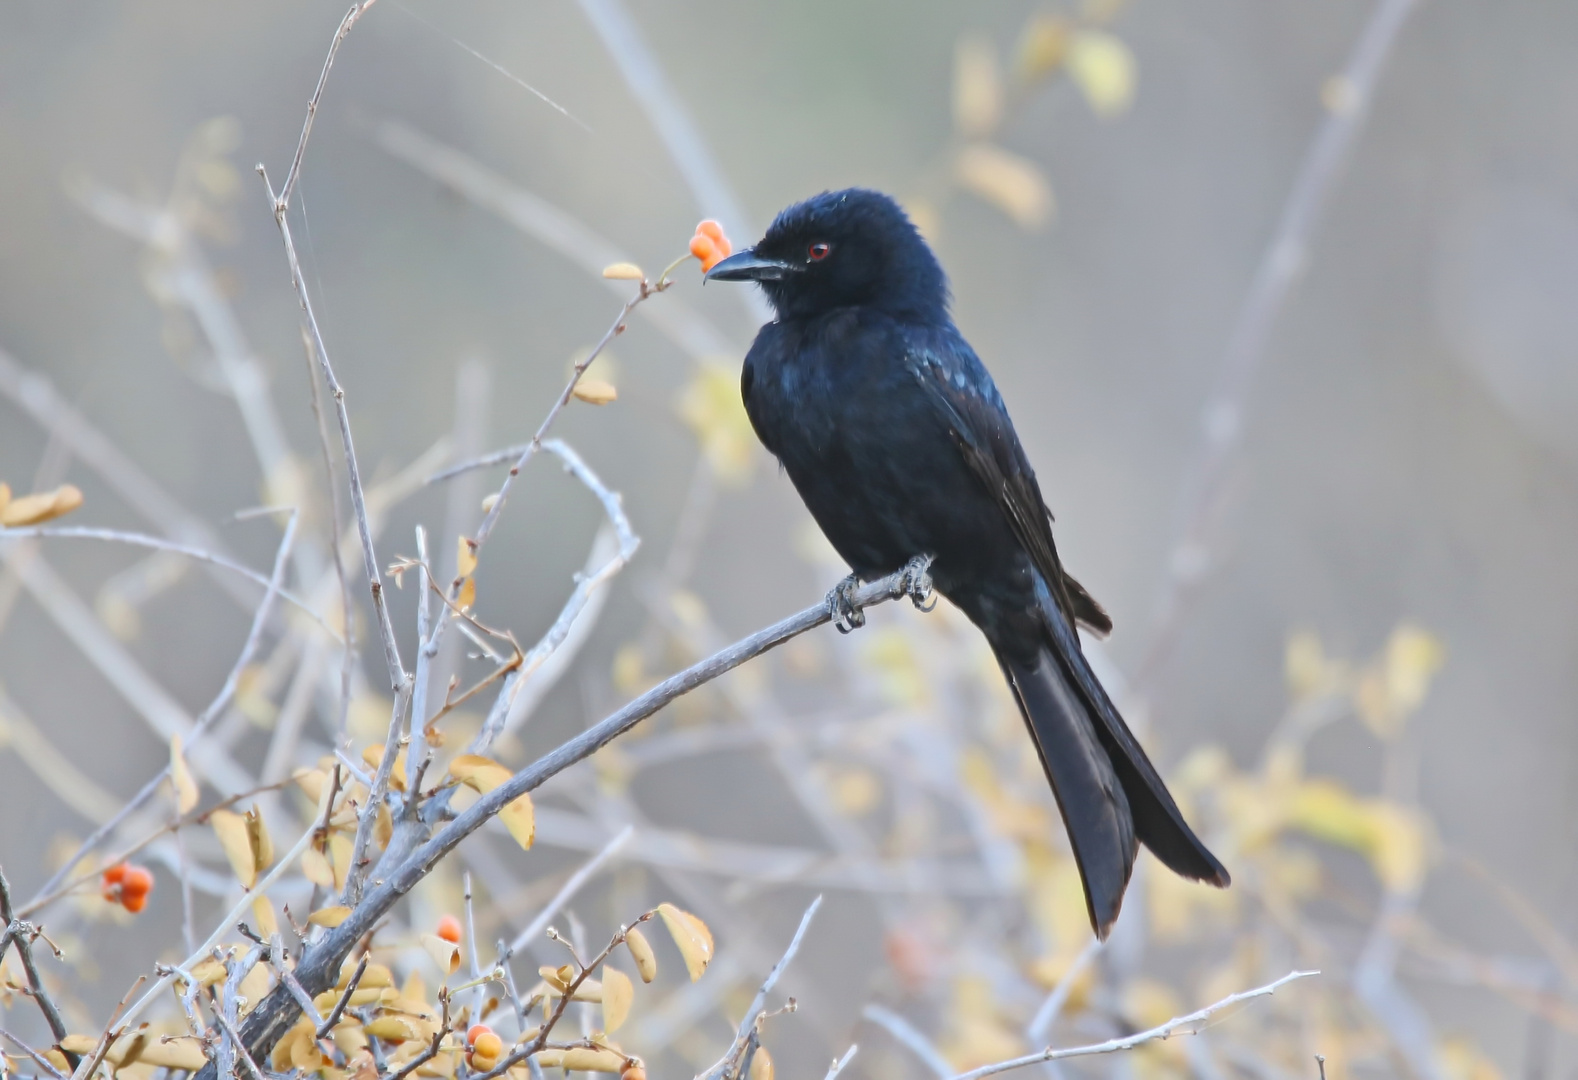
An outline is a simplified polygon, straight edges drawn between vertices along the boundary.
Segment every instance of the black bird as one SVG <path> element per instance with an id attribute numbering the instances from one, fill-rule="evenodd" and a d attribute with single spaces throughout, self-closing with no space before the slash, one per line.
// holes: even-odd
<path id="1" fill-rule="evenodd" d="M 1229 873 L 1189 828 L 1163 782 L 1103 689 L 1081 651 L 1076 622 L 1106 634 L 1113 624 L 1101 606 L 1062 568 L 1038 483 L 993 380 L 951 320 L 947 279 L 929 247 L 895 201 L 875 191 L 851 189 L 816 196 L 782 211 L 757 246 L 716 263 L 707 280 L 754 281 L 764 290 L 778 317 L 760 329 L 743 365 L 741 388 L 748 415 L 762 443 L 777 457 L 824 534 L 860 580 L 876 580 L 927 554 L 933 582 L 987 637 L 1017 700 L 1059 805 L 1080 870 L 1093 929 L 1104 939 L 1116 920 L 1140 842 L 1179 875 L 1226 887 Z"/>

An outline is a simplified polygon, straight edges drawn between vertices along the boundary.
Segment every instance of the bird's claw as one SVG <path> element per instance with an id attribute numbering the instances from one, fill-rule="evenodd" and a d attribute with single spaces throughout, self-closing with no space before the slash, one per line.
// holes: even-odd
<path id="1" fill-rule="evenodd" d="M 937 603 L 929 570 L 934 558 L 929 555 L 914 556 L 905 566 L 901 583 L 902 593 L 910 598 L 915 608 L 923 613 L 932 611 Z"/>
<path id="2" fill-rule="evenodd" d="M 858 576 L 852 573 L 829 591 L 826 600 L 835 628 L 842 634 L 847 634 L 865 625 L 866 619 L 864 612 L 854 604 L 854 595 L 860 584 Z"/>

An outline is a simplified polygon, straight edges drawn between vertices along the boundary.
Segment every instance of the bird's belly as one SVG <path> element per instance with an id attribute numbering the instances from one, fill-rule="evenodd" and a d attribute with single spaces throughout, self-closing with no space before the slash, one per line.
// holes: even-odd
<path id="1" fill-rule="evenodd" d="M 918 554 L 934 556 L 933 578 L 946 595 L 959 589 L 974 590 L 987 581 L 1005 585 L 1025 560 L 1006 520 L 965 465 L 948 435 L 918 426 L 908 435 L 900 425 L 879 433 L 863 426 L 827 432 L 827 437 L 784 456 L 783 463 L 807 507 L 834 548 L 862 578 L 870 580 L 895 571 Z"/>

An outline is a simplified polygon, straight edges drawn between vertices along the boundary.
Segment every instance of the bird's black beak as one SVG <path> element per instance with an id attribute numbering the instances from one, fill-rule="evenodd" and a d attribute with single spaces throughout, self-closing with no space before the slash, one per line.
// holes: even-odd
<path id="1" fill-rule="evenodd" d="M 758 256 L 753 249 L 747 249 L 730 256 L 714 265 L 705 275 L 704 280 L 747 281 L 762 281 L 783 279 L 788 273 L 801 271 L 802 267 L 785 261 Z"/>

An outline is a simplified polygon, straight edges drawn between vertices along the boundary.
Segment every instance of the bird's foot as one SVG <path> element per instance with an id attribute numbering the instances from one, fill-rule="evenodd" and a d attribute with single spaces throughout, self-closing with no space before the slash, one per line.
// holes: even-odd
<path id="1" fill-rule="evenodd" d="M 852 573 L 828 592 L 826 600 L 835 628 L 842 634 L 847 634 L 865 625 L 866 619 L 864 612 L 854 604 L 854 595 L 860 585 L 860 578 Z"/>
<path id="2" fill-rule="evenodd" d="M 928 613 L 935 608 L 937 601 L 934 595 L 932 579 L 928 571 L 934 557 L 929 555 L 920 555 L 912 558 L 905 566 L 901 583 L 903 594 L 908 596 L 917 610 Z"/>

